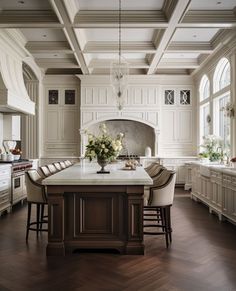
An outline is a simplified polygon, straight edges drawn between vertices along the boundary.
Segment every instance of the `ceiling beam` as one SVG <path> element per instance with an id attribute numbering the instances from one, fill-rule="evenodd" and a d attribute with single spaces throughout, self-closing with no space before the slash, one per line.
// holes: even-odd
<path id="1" fill-rule="evenodd" d="M 197 59 L 189 59 L 185 58 L 177 59 L 169 59 L 163 58 L 158 65 L 158 69 L 194 69 L 199 67 L 199 64 Z"/>
<path id="2" fill-rule="evenodd" d="M 110 69 L 111 63 L 114 60 L 106 59 L 92 59 L 90 63 L 89 62 L 89 67 L 95 69 L 107 68 Z M 131 59 L 127 59 L 128 67 L 131 68 L 138 68 L 147 69 L 150 67 L 145 59 L 142 60 L 142 59 L 135 60 Z"/>
<path id="3" fill-rule="evenodd" d="M 208 54 L 213 52 L 214 49 L 210 42 L 171 42 L 168 46 L 165 52 L 168 53 L 208 53 Z"/>
<path id="4" fill-rule="evenodd" d="M 72 25 L 68 11 L 70 10 L 70 7 L 66 7 L 69 6 L 69 1 L 57 0 L 50 0 L 52 6 L 60 21 L 64 26 L 63 30 L 71 47 L 75 57 L 82 70 L 83 74 L 88 74 L 90 73 L 87 66 L 85 59 L 83 55 L 79 41 L 76 36 L 75 32 L 72 26 Z"/>
<path id="5" fill-rule="evenodd" d="M 117 53 L 119 50 L 119 43 L 114 41 L 91 41 L 87 42 L 83 51 L 85 53 Z M 156 49 L 154 45 L 151 41 L 130 42 L 128 42 L 122 41 L 121 46 L 122 53 L 155 53 Z"/>
<path id="6" fill-rule="evenodd" d="M 177 2 L 171 16 L 170 16 L 168 28 L 163 32 L 163 35 L 160 41 L 155 54 L 151 61 L 150 66 L 147 72 L 147 74 L 153 74 L 155 71 L 157 66 L 160 61 L 162 56 L 170 41 L 175 31 L 177 25 L 181 20 L 186 12 L 190 2 L 190 0 L 182 0 Z"/>
<path id="7" fill-rule="evenodd" d="M 63 27 L 58 20 L 58 19 L 54 12 L 50 10 L 43 10 L 39 11 L 33 10 L 7 10 L 3 11 L 0 11 L 0 28 L 61 28 Z"/>
<path id="8" fill-rule="evenodd" d="M 183 18 L 181 22 L 176 26 L 183 28 L 183 27 L 192 28 L 190 27 L 199 28 L 229 28 L 236 27 L 236 16 L 233 10 L 210 10 L 205 11 L 201 10 L 195 10 L 193 11 L 188 11 Z"/>
<path id="9" fill-rule="evenodd" d="M 36 58 L 36 62 L 41 68 L 45 69 L 52 68 L 79 68 L 79 67 L 77 63 L 74 58 L 67 59 L 53 58 L 38 58 L 37 60 Z"/>
<path id="10" fill-rule="evenodd" d="M 160 10 L 151 10 L 153 11 L 145 10 L 123 10 L 121 13 L 122 28 L 165 28 L 168 26 L 168 22 L 164 13 Z M 74 23 L 74 27 L 81 28 L 117 28 L 119 23 L 119 10 L 112 11 L 108 10 L 80 10 L 75 17 Z"/>
<path id="11" fill-rule="evenodd" d="M 30 51 L 30 53 L 60 53 L 69 54 L 73 53 L 68 43 L 69 42 L 63 41 L 28 41 L 26 45 L 26 49 Z"/>

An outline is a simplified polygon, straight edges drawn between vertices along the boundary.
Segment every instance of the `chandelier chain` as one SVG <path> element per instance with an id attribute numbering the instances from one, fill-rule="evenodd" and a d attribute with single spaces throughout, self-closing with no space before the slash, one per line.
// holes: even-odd
<path id="1" fill-rule="evenodd" d="M 119 0 L 119 63 L 121 63 L 121 0 Z"/>

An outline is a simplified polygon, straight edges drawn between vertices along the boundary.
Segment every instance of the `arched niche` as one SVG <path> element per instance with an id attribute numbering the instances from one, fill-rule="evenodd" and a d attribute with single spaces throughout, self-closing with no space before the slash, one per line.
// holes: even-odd
<path id="1" fill-rule="evenodd" d="M 112 118 L 110 119 L 106 119 L 95 122 L 90 123 L 90 125 L 80 131 L 81 135 L 81 150 L 82 156 L 84 156 L 86 144 L 87 144 L 87 136 L 85 132 L 87 131 L 90 133 L 97 135 L 99 134 L 99 126 L 103 123 L 105 123 L 107 127 L 109 133 L 114 137 L 121 132 L 125 134 L 124 143 L 124 148 L 121 154 L 132 155 L 145 156 L 145 149 L 148 145 L 152 150 L 153 157 L 158 155 L 158 141 L 159 131 L 156 127 L 152 126 L 147 122 L 139 121 L 135 118 L 122 118 L 116 119 Z"/>

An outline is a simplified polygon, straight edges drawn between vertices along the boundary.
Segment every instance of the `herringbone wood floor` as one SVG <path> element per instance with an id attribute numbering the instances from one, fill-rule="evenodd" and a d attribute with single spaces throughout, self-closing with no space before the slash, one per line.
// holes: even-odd
<path id="1" fill-rule="evenodd" d="M 37 241 L 34 233 L 30 233 L 29 242 L 26 246 L 25 237 L 26 207 L 17 207 L 11 215 L 7 215 L 0 218 L 0 290 L 25 290 L 40 290 L 44 291 L 51 290 L 79 290 L 83 291 L 104 290 L 111 291 L 120 290 L 151 291 L 158 290 L 175 291 L 179 290 L 190 291 L 205 291 L 209 290 L 220 291 L 231 291 L 236 290 L 236 227 L 228 223 L 220 223 L 215 216 L 208 214 L 207 208 L 202 205 L 192 201 L 187 196 L 177 195 L 172 209 L 173 235 L 173 243 L 170 249 L 166 251 L 164 237 L 145 237 L 146 252 L 145 256 L 124 256 L 116 254 L 82 253 L 64 257 L 53 257 L 47 258 L 45 254 L 46 234 L 43 234 Z M 182 194 L 183 190 L 177 189 L 177 194 Z"/>

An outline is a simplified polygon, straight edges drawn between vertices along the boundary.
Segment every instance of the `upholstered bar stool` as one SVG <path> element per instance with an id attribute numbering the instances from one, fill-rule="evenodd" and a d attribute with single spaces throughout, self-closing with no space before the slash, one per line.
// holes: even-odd
<path id="1" fill-rule="evenodd" d="M 39 167 L 40 170 L 44 177 L 44 178 L 47 177 L 51 176 L 51 172 L 49 170 L 47 166 L 43 166 Z"/>
<path id="2" fill-rule="evenodd" d="M 144 234 L 155 235 L 165 235 L 167 249 L 172 240 L 171 214 L 170 210 L 173 203 L 176 175 L 174 171 L 164 170 L 159 176 L 156 180 L 154 186 L 150 188 L 150 195 L 144 207 L 144 222 L 146 221 L 153 222 L 153 224 L 144 224 L 144 230 Z M 153 231 L 145 230 L 147 228 L 161 228 L 161 231 Z M 153 218 L 146 218 L 151 217 Z"/>
<path id="3" fill-rule="evenodd" d="M 69 160 L 65 160 L 64 163 L 66 166 L 66 167 L 70 167 L 72 164 Z"/>
<path id="4" fill-rule="evenodd" d="M 155 163 L 157 164 L 153 164 L 155 165 L 150 169 L 149 170 L 145 169 L 149 176 L 152 178 L 158 175 L 159 175 L 160 172 L 164 169 L 165 169 L 162 165 Z"/>
<path id="5" fill-rule="evenodd" d="M 45 187 L 41 184 L 42 178 L 37 171 L 38 170 L 33 169 L 28 171 L 25 174 L 25 179 L 27 194 L 28 212 L 27 216 L 26 237 L 26 241 L 28 240 L 29 230 L 36 231 L 37 233 L 37 237 L 40 231 L 48 231 L 48 229 L 42 227 L 43 224 L 48 222 L 43 218 L 45 218 L 44 213 L 44 206 L 47 205 L 47 199 Z M 31 211 L 32 205 L 36 205 L 36 221 L 31 222 Z"/>
<path id="6" fill-rule="evenodd" d="M 59 162 L 54 162 L 56 163 L 53 163 L 57 170 L 59 171 L 63 170 L 62 169 Z"/>
<path id="7" fill-rule="evenodd" d="M 62 161 L 60 162 L 59 162 L 62 169 L 65 169 L 66 167 L 65 163 Z"/>
<path id="8" fill-rule="evenodd" d="M 153 167 L 158 163 L 154 162 L 149 165 L 150 166 L 145 167 L 145 169 L 147 172 L 153 168 Z"/>
<path id="9" fill-rule="evenodd" d="M 47 167 L 49 170 L 51 174 L 56 174 L 54 173 L 58 172 L 57 168 L 52 164 L 48 164 Z"/>

